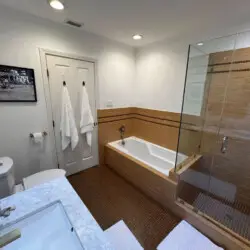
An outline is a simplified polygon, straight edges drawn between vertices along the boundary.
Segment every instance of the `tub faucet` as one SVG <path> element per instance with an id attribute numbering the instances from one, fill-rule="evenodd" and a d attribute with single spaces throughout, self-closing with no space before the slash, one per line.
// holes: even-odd
<path id="1" fill-rule="evenodd" d="M 14 206 L 10 207 L 8 207 L 4 209 L 1 209 L 0 207 L 0 217 L 8 217 L 12 211 L 13 211 L 17 208 Z"/>
<path id="2" fill-rule="evenodd" d="M 124 136 L 125 130 L 125 126 L 123 125 L 119 128 L 120 135 L 122 142 L 123 147 L 125 144 Z"/>

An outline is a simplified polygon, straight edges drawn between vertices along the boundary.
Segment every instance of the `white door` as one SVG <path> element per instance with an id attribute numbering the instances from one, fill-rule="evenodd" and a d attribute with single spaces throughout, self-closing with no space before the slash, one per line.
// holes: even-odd
<path id="1" fill-rule="evenodd" d="M 92 137 L 92 145 L 90 148 L 86 141 L 86 135 L 80 134 L 80 108 L 81 90 L 84 81 L 88 94 L 91 108 L 94 119 L 95 122 L 97 119 L 95 96 L 95 80 L 94 63 L 90 62 L 51 55 L 46 55 L 50 92 L 54 130 L 57 154 L 59 166 L 67 171 L 67 175 L 70 175 L 86 169 L 90 167 L 98 165 L 98 137 L 97 139 L 98 129 L 96 125 L 95 125 Z M 73 151 L 71 149 L 71 145 L 62 152 L 60 128 L 61 110 L 61 100 L 63 84 L 65 80 L 70 95 L 72 106 L 74 110 L 75 120 L 79 135 L 79 143 Z"/>

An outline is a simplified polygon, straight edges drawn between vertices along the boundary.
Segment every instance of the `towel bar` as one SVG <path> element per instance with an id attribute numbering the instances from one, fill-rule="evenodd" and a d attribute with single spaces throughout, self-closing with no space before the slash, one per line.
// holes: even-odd
<path id="1" fill-rule="evenodd" d="M 44 137 L 47 136 L 48 133 L 45 131 L 43 132 L 42 133 Z M 31 132 L 30 134 L 30 138 L 34 138 L 33 134 Z"/>

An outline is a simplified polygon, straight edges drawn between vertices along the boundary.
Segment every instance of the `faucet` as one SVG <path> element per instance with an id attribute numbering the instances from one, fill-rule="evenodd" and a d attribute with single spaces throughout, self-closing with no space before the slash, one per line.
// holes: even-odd
<path id="1" fill-rule="evenodd" d="M 123 147 L 125 144 L 124 136 L 125 130 L 125 125 L 123 125 L 119 128 L 120 135 L 122 142 Z"/>
<path id="2" fill-rule="evenodd" d="M 8 207 L 4 209 L 1 209 L 0 207 L 0 217 L 8 217 L 12 211 L 13 211 L 17 208 L 14 206 L 10 207 Z"/>
<path id="3" fill-rule="evenodd" d="M 2 235 L 0 237 L 0 249 L 1 249 L 6 246 L 15 241 L 21 237 L 21 231 L 18 229 L 14 229 L 13 231 L 6 233 L 8 234 Z"/>

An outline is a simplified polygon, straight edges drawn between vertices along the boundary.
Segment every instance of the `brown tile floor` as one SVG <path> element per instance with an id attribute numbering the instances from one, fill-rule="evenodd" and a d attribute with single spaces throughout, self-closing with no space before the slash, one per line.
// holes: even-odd
<path id="1" fill-rule="evenodd" d="M 169 211 L 162 209 L 159 205 L 139 191 L 110 169 L 104 166 L 92 168 L 75 175 L 69 177 L 68 179 L 99 224 L 104 230 L 108 228 L 120 220 L 123 220 L 136 237 L 145 250 L 153 250 L 162 240 L 181 220 Z"/>

